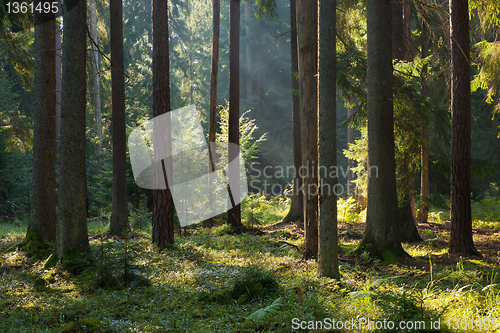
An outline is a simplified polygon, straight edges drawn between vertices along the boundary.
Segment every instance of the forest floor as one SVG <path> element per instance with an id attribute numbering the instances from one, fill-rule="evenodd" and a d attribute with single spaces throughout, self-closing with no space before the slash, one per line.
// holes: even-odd
<path id="1" fill-rule="evenodd" d="M 184 229 L 172 247 L 159 251 L 151 246 L 147 214 L 131 213 L 132 231 L 127 237 L 115 237 L 106 233 L 107 219 L 92 219 L 89 223 L 91 253 L 85 257 L 49 268 L 43 268 L 51 249 L 32 252 L 23 251 L 21 243 L 26 231 L 26 222 L 0 223 L 0 332 L 250 332 L 305 332 L 330 330 L 333 324 L 337 331 L 382 331 L 496 332 L 500 323 L 500 278 L 499 274 L 500 244 L 499 200 L 475 205 L 474 242 L 484 257 L 449 257 L 447 251 L 450 226 L 446 210 L 432 210 L 428 223 L 417 226 L 424 242 L 403 245 L 405 249 L 414 259 L 389 263 L 370 257 L 366 252 L 354 257 L 351 252 L 363 237 L 363 216 L 352 211 L 346 201 L 339 207 L 339 230 L 341 282 L 317 276 L 316 260 L 303 260 L 297 248 L 303 241 L 303 225 L 291 223 L 278 223 L 286 211 L 286 202 L 254 197 L 251 207 L 252 227 L 245 232 L 235 234 L 220 220 L 209 226 L 200 225 Z M 244 219 L 248 220 L 248 208 L 243 207 Z"/>

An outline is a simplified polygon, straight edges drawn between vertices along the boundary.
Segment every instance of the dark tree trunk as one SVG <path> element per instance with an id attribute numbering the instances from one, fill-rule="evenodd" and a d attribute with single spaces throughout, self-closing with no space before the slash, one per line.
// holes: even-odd
<path id="1" fill-rule="evenodd" d="M 168 19 L 168 0 L 153 0 L 152 16 L 153 26 L 153 50 L 152 67 L 153 75 L 153 118 L 170 111 L 169 63 Z M 152 222 L 153 226 L 152 235 L 152 242 L 160 248 L 174 243 L 174 204 L 171 192 L 165 179 L 167 186 L 167 190 L 153 190 L 153 211 Z M 164 163 L 157 163 L 158 167 L 155 169 L 155 173 L 165 170 Z M 171 129 L 165 129 L 169 134 Z M 167 165 L 166 169 L 170 171 L 169 165 Z"/>
<path id="2" fill-rule="evenodd" d="M 216 130 L 216 117 L 217 99 L 218 65 L 219 45 L 220 23 L 220 0 L 213 0 L 213 12 L 212 55 L 211 71 L 210 92 L 209 119 L 209 142 L 215 142 Z"/>
<path id="3" fill-rule="evenodd" d="M 406 50 L 405 42 L 403 10 L 403 5 L 402 0 L 397 0 L 391 3 L 392 23 L 392 55 L 393 59 L 405 60 Z"/>
<path id="4" fill-rule="evenodd" d="M 292 105 L 293 141 L 294 167 L 293 190 L 291 198 L 291 202 L 289 211 L 283 221 L 284 222 L 298 221 L 303 219 L 303 199 L 302 192 L 298 190 L 302 187 L 303 178 L 299 175 L 298 171 L 302 165 L 301 132 L 300 105 L 298 93 L 299 89 L 299 81 L 294 74 L 298 72 L 298 61 L 296 11 L 296 0 L 290 0 L 291 44 L 291 69 L 292 73 L 291 77 L 292 83 L 292 90 L 297 93 L 292 94 Z"/>
<path id="5" fill-rule="evenodd" d="M 391 38 L 387 38 L 391 33 L 391 0 L 367 0 L 368 60 L 367 106 L 368 112 L 368 197 L 365 235 L 358 249 L 365 249 L 375 255 L 380 256 L 407 256 L 399 241 L 399 226 L 397 220 L 397 211 L 398 207 L 396 189 L 393 102 L 393 88 L 392 45 Z"/>
<path id="6" fill-rule="evenodd" d="M 451 59 L 451 113 L 452 117 L 451 140 L 451 180 L 450 213 L 451 224 L 450 253 L 458 253 L 476 255 L 480 255 L 474 245 L 472 233 L 471 202 L 471 172 L 470 168 L 471 158 L 471 110 L 470 87 L 470 61 L 468 0 L 450 0 L 450 25 Z"/>
<path id="7" fill-rule="evenodd" d="M 126 123 L 125 100 L 124 58 L 123 51 L 123 25 L 122 4 L 121 0 L 110 0 L 110 22 L 111 56 L 112 67 L 111 68 L 112 92 L 112 129 L 113 151 L 113 169 L 112 192 L 112 212 L 110 224 L 110 231 L 114 234 L 119 234 L 125 232 L 128 227 L 128 214 L 126 164 Z"/>
<path id="8" fill-rule="evenodd" d="M 305 139 L 307 143 L 306 148 L 302 150 L 304 163 L 307 170 L 307 175 L 304 180 L 304 188 L 305 192 L 303 201 L 305 210 L 305 245 L 303 255 L 306 258 L 313 258 L 317 257 L 318 249 L 318 174 L 317 176 L 318 155 L 317 80 L 317 17 L 318 13 L 317 6 L 317 2 L 302 0 L 297 0 L 297 9 L 298 45 L 299 67 L 300 103 L 301 113 L 305 122 L 300 121 L 307 129 Z"/>
<path id="9" fill-rule="evenodd" d="M 336 152 L 336 1 L 326 0 L 319 0 L 319 38 L 318 67 L 319 78 L 318 89 L 319 129 L 319 165 L 329 170 L 337 165 Z M 335 186 L 337 182 L 337 177 L 331 178 L 329 174 L 319 174 L 321 189 L 320 193 L 319 220 L 318 271 L 320 276 L 324 276 L 340 280 L 338 261 L 337 216 L 337 196 L 335 192 Z"/>
<path id="10" fill-rule="evenodd" d="M 354 173 L 352 170 L 355 166 L 355 160 L 353 159 L 348 159 L 348 172 L 347 187 L 347 191 L 348 195 L 355 195 L 356 188 L 356 184 L 353 182 L 354 178 Z M 349 144 L 354 144 L 355 139 L 354 138 L 354 128 L 349 125 L 347 129 L 347 139 L 348 147 L 349 149 Z M 347 110 L 347 116 L 349 120 L 354 113 L 354 108 L 349 107 Z"/>
<path id="11" fill-rule="evenodd" d="M 31 214 L 26 237 L 27 239 L 40 240 L 51 242 L 55 240 L 56 232 L 56 174 L 55 170 L 56 160 L 56 126 L 55 122 L 56 110 L 56 56 L 55 51 L 56 45 L 54 36 L 56 31 L 55 13 L 42 13 L 35 11 L 35 34 L 34 39 L 35 61 L 35 72 L 34 87 L 35 99 L 33 150 L 33 169 Z M 33 3 L 35 7 L 43 1 L 38 0 Z"/>
<path id="12" fill-rule="evenodd" d="M 56 141 L 56 156 L 59 156 L 60 140 L 61 112 L 61 102 L 62 80 L 62 70 L 61 61 L 62 57 L 61 46 L 62 33 L 61 35 L 62 24 L 56 23 L 55 48 L 55 57 L 56 85 L 56 117 L 55 121 Z M 58 5 L 59 11 L 61 11 L 61 4 L 59 0 Z"/>
<path id="13" fill-rule="evenodd" d="M 210 87 L 209 121 L 209 150 L 212 146 L 210 143 L 215 142 L 216 138 L 216 128 L 217 118 L 216 120 L 217 112 L 217 94 L 218 72 L 219 39 L 220 31 L 220 0 L 212 0 L 213 8 L 213 16 L 212 49 L 211 76 Z M 214 179 L 210 176 L 210 184 L 211 188 L 210 195 L 210 203 L 211 205 L 215 204 L 215 190 Z M 213 172 L 215 169 L 215 162 L 213 159 L 214 155 L 210 151 L 210 167 Z"/>
<path id="14" fill-rule="evenodd" d="M 229 67 L 229 142 L 239 146 L 239 45 L 240 23 L 240 0 L 230 0 L 230 14 Z M 231 199 L 228 204 L 230 208 L 228 211 L 228 222 L 235 229 L 242 227 L 241 218 L 241 207 L 239 203 L 232 207 Z M 239 181 L 236 181 L 239 177 L 239 164 L 232 164 L 236 167 L 228 170 L 229 177 L 231 177 L 235 180 L 235 186 L 231 189 L 232 195 L 235 201 L 239 201 L 240 194 L 239 187 Z M 239 151 L 233 147 L 229 148 L 229 162 L 236 158 Z"/>
<path id="15" fill-rule="evenodd" d="M 246 98 L 247 100 L 251 99 L 253 95 L 252 64 L 252 59 L 251 46 L 250 41 L 251 29 L 248 22 L 250 20 L 251 14 L 250 5 L 250 1 L 245 4 L 245 12 L 244 10 L 245 19 L 247 22 L 245 29 L 245 36 L 247 40 L 245 47 L 246 72 L 246 80 L 245 84 L 246 92 Z"/>
<path id="16" fill-rule="evenodd" d="M 429 191 L 428 150 L 428 127 L 427 122 L 423 121 L 422 124 L 421 153 L 421 180 L 420 201 L 420 205 L 417 217 L 417 221 L 421 222 L 427 222 L 428 216 L 428 200 L 430 192 Z M 422 67 L 421 82 L 421 92 L 423 97 L 428 97 L 428 88 L 425 82 L 428 68 L 427 64 Z M 422 48 L 421 53 L 423 58 L 427 57 L 427 49 L 426 40 L 427 36 L 426 31 L 426 26 L 424 22 L 422 22 Z"/>
<path id="17" fill-rule="evenodd" d="M 59 187 L 59 199 L 55 253 L 58 260 L 66 254 L 77 251 L 87 251 L 89 248 L 87 227 L 85 150 L 86 140 L 86 60 L 87 53 L 86 44 L 86 2 L 78 0 L 66 0 L 66 5 L 71 9 L 64 15 L 64 25 L 62 69 L 62 94 Z"/>
<path id="18" fill-rule="evenodd" d="M 97 130 L 97 150 L 96 152 L 99 156 L 102 152 L 102 129 L 101 108 L 100 87 L 99 64 L 98 40 L 97 29 L 97 24 L 96 1 L 94 0 L 91 3 L 91 32 L 92 38 L 91 45 L 93 58 L 92 63 L 93 88 L 95 111 L 95 118 Z M 117 41 L 113 41 L 113 37 L 111 38 L 111 44 L 115 43 L 116 46 Z M 100 172 L 101 165 L 99 162 L 98 167 L 98 172 Z M 111 31 L 114 29 L 111 23 Z M 113 36 L 113 32 L 110 33 Z M 110 5 L 111 8 L 111 2 Z"/>

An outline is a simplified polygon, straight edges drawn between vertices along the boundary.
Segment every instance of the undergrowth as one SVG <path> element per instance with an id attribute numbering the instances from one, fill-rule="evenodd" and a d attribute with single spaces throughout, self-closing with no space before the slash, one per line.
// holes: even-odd
<path id="1" fill-rule="evenodd" d="M 339 221 L 344 222 L 339 230 L 342 250 L 340 261 L 341 282 L 317 276 L 317 263 L 312 260 L 304 261 L 296 250 L 279 241 L 301 241 L 302 236 L 288 232 L 257 232 L 253 229 L 239 234 L 229 233 L 226 225 L 219 221 L 209 227 L 194 226 L 176 237 L 176 245 L 159 253 L 151 246 L 147 211 L 136 211 L 132 217 L 135 224 L 127 237 L 112 237 L 105 232 L 107 218 L 89 221 L 91 253 L 79 262 L 77 271 L 59 263 L 52 267 L 43 268 L 46 257 L 40 257 L 24 251 L 21 244 L 26 228 L 25 222 L 0 223 L 0 332 L 268 332 L 299 332 L 329 330 L 334 319 L 338 325 L 357 321 L 357 329 L 342 328 L 336 331 L 386 332 L 388 323 L 420 325 L 419 331 L 492 332 L 496 318 L 500 318 L 500 270 L 491 255 L 486 259 L 445 257 L 449 234 L 435 229 L 420 230 L 425 242 L 403 245 L 415 259 L 402 263 L 388 264 L 366 256 L 352 257 L 347 250 L 360 242 L 356 228 L 362 227 L 363 217 L 354 211 L 352 201 L 346 200 L 339 203 Z M 244 214 L 252 213 L 256 226 L 278 222 L 286 213 L 283 198 L 270 201 L 255 195 L 242 206 Z M 435 211 L 429 218 L 432 223 L 438 225 L 449 223 L 444 215 Z M 482 226 L 486 231 L 497 228 L 497 222 L 485 220 Z M 488 217 L 489 202 L 480 202 L 483 208 L 482 218 Z M 413 329 L 396 329 L 400 332 L 417 330 Z M 385 322 L 386 328 L 376 328 Z M 367 324 L 359 328 L 364 319 Z"/>

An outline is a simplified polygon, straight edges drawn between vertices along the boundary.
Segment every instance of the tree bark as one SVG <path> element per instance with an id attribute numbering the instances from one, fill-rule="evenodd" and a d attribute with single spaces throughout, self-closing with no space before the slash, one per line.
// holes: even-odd
<path id="1" fill-rule="evenodd" d="M 96 0 L 91 1 L 91 33 L 93 41 L 91 41 L 92 53 L 93 57 L 92 62 L 93 88 L 94 94 L 95 116 L 96 125 L 97 129 L 97 150 L 96 152 L 99 156 L 102 152 L 102 129 L 101 108 L 100 87 L 99 64 L 99 54 L 97 46 L 98 45 L 97 24 Z M 100 171 L 100 163 L 98 166 L 98 171 Z M 113 29 L 113 25 L 111 23 L 110 27 Z M 113 36 L 111 39 L 111 43 L 113 43 Z M 115 45 L 118 42 L 114 41 Z"/>
<path id="2" fill-rule="evenodd" d="M 168 17 L 168 0 L 153 0 L 152 16 L 153 26 L 153 50 L 152 67 L 153 75 L 153 118 L 170 111 L 169 63 Z M 164 180 L 168 187 L 164 190 L 153 190 L 153 211 L 152 222 L 153 226 L 152 235 L 152 243 L 162 248 L 168 244 L 174 244 L 174 204 L 171 192 L 168 186 L 167 179 Z M 160 167 L 155 168 L 155 173 L 171 169 L 162 162 Z M 166 129 L 167 135 L 170 134 L 170 129 Z M 171 147 L 166 147 L 167 151 L 170 148 L 171 153 Z M 166 142 L 170 142 L 167 138 Z"/>
<path id="3" fill-rule="evenodd" d="M 474 255 L 480 255 L 474 245 L 472 233 L 471 202 L 471 172 L 470 168 L 471 158 L 471 109 L 470 86 L 470 61 L 468 0 L 450 0 L 450 31 L 451 53 L 451 113 L 452 117 L 451 140 L 451 184 L 450 207 L 451 231 L 449 252 Z"/>
<path id="4" fill-rule="evenodd" d="M 55 240 L 56 232 L 56 173 L 55 169 L 56 161 L 56 126 L 55 122 L 56 112 L 56 55 L 55 51 L 56 45 L 54 36 L 56 31 L 55 13 L 45 13 L 34 11 L 35 23 L 35 34 L 34 39 L 35 61 L 34 98 L 35 102 L 33 148 L 33 170 L 31 215 L 28 226 L 26 238 L 30 239 L 51 242 Z M 38 0 L 33 3 L 35 7 L 44 1 Z"/>
<path id="5" fill-rule="evenodd" d="M 55 48 L 56 49 L 55 54 L 56 87 L 56 117 L 55 122 L 56 130 L 56 156 L 59 156 L 60 140 L 61 114 L 62 76 L 62 70 L 61 61 L 62 57 L 61 42 L 62 36 L 61 32 L 63 25 L 59 23 L 56 23 Z M 58 4 L 59 12 L 61 12 L 61 5 L 60 0 L 57 0 Z"/>
<path id="6" fill-rule="evenodd" d="M 396 256 L 407 256 L 399 241 L 399 226 L 397 222 L 397 202 L 395 168 L 394 122 L 393 113 L 393 88 L 392 45 L 391 38 L 387 38 L 391 33 L 391 0 L 367 0 L 368 58 L 367 106 L 368 114 L 368 195 L 366 224 L 364 237 L 359 246 L 359 250 L 366 250 L 374 255 L 389 258 Z"/>
<path id="7" fill-rule="evenodd" d="M 127 177 L 126 174 L 127 169 L 126 156 L 126 127 L 125 94 L 124 62 L 123 47 L 123 23 L 122 4 L 121 0 L 110 0 L 110 25 L 111 53 L 112 107 L 112 122 L 113 158 L 112 202 L 112 212 L 110 224 L 110 232 L 114 234 L 120 234 L 126 231 L 128 227 Z"/>
<path id="8" fill-rule="evenodd" d="M 317 70 L 317 19 L 318 11 L 317 2 L 304 0 L 297 0 L 297 14 L 299 65 L 300 105 L 301 112 L 304 116 L 301 120 L 305 118 L 305 122 L 300 122 L 306 126 L 307 132 L 305 137 L 307 141 L 306 148 L 302 150 L 304 163 L 307 171 L 304 181 L 304 188 L 303 199 L 305 211 L 305 245 L 303 254 L 304 258 L 317 258 L 318 248 L 318 176 L 317 172 L 318 158 L 318 120 L 317 97 L 317 80 L 316 76 Z"/>
<path id="9" fill-rule="evenodd" d="M 319 79 L 318 88 L 319 130 L 319 166 L 324 167 L 328 170 L 337 166 L 336 152 L 336 1 L 326 0 L 319 0 L 319 33 L 318 66 Z M 318 272 L 320 276 L 324 276 L 340 280 L 338 261 L 337 216 L 337 196 L 334 188 L 337 183 L 337 177 L 331 178 L 327 171 L 326 172 L 319 175 L 320 183 L 319 214 Z"/>
<path id="10" fill-rule="evenodd" d="M 356 194 L 355 193 L 356 189 L 355 188 L 355 183 L 353 182 L 354 178 L 354 173 L 352 170 L 355 166 L 355 160 L 353 159 L 348 159 L 348 172 L 347 187 L 347 191 L 348 195 Z M 347 132 L 347 136 L 348 150 L 350 144 L 354 144 L 354 128 L 349 125 L 348 125 Z M 354 108 L 349 107 L 347 110 L 347 114 L 348 120 L 354 113 Z"/>
<path id="11" fill-rule="evenodd" d="M 246 73 L 246 80 L 245 84 L 246 92 L 246 98 L 247 100 L 251 99 L 253 95 L 252 64 L 252 57 L 250 41 L 251 29 L 249 25 L 248 20 L 250 20 L 251 15 L 250 6 L 250 2 L 245 2 L 245 9 L 244 13 L 246 22 L 247 21 L 245 29 L 245 37 L 247 38 L 247 42 L 245 46 Z"/>
<path id="12" fill-rule="evenodd" d="M 428 126 L 426 121 L 422 122 L 421 163 L 421 180 L 420 201 L 420 205 L 417 217 L 417 221 L 422 223 L 427 222 L 428 216 L 428 200 L 430 192 L 429 191 L 429 174 L 428 167 L 429 163 L 428 156 Z M 427 64 L 422 67 L 421 82 L 421 93 L 424 98 L 428 97 L 428 88 L 425 82 L 428 68 Z M 425 23 L 422 21 L 422 48 L 421 53 L 423 58 L 427 57 L 427 47 L 426 40 L 427 36 Z"/>
<path id="13" fill-rule="evenodd" d="M 297 93 L 292 94 L 292 113 L 293 135 L 294 172 L 293 179 L 293 189 L 291 197 L 291 201 L 289 211 L 283 220 L 283 222 L 289 222 L 301 220 L 303 219 L 303 200 L 302 191 L 298 191 L 302 186 L 303 180 L 298 171 L 302 165 L 301 132 L 300 103 L 298 94 L 299 88 L 299 81 L 294 74 L 298 72 L 298 57 L 297 34 L 296 9 L 296 0 L 290 0 L 291 49 L 291 69 L 292 73 L 291 77 L 292 83 L 292 90 Z"/>
<path id="14" fill-rule="evenodd" d="M 209 142 L 215 142 L 216 132 L 216 119 L 217 97 L 218 68 L 219 45 L 220 25 L 220 0 L 213 0 L 213 12 L 212 55 L 211 71 L 210 92 L 209 119 Z"/>
<path id="15" fill-rule="evenodd" d="M 59 197 L 55 253 L 56 258 L 60 259 L 67 254 L 89 250 L 87 226 L 86 193 L 86 168 L 85 164 L 86 128 L 86 36 L 86 2 L 78 0 L 66 0 L 67 7 L 72 9 L 67 11 L 64 17 L 64 25 L 62 69 L 62 96 L 61 119 L 60 163 L 59 174 Z"/>
<path id="16" fill-rule="evenodd" d="M 212 0 L 213 8 L 213 20 L 212 43 L 212 52 L 211 73 L 210 90 L 209 113 L 209 151 L 212 147 L 211 143 L 216 141 L 217 105 L 217 94 L 218 72 L 219 41 L 220 29 L 220 0 Z M 211 173 L 209 179 L 211 188 L 210 195 L 210 203 L 211 205 L 215 204 L 216 197 L 215 196 L 215 189 L 214 180 Z M 215 171 L 214 153 L 210 151 L 210 168 L 212 172 Z"/>
<path id="17" fill-rule="evenodd" d="M 397 0 L 392 3 L 391 7 L 392 19 L 392 55 L 393 59 L 406 60 L 405 56 L 406 52 L 405 42 L 403 9 L 404 9 L 402 0 Z"/>
<path id="18" fill-rule="evenodd" d="M 229 142 L 239 146 L 239 45 L 240 23 L 240 0 L 230 0 L 230 24 L 229 55 Z M 227 215 L 229 224 L 236 229 L 242 227 L 241 218 L 241 208 L 240 204 L 233 205 L 229 199 L 228 205 L 230 208 Z M 235 180 L 235 186 L 231 190 L 234 201 L 239 200 L 240 193 L 239 188 L 239 174 L 239 164 L 233 164 L 233 167 L 228 170 L 228 175 Z M 229 146 L 229 157 L 228 161 L 231 161 L 238 156 L 239 150 L 233 146 Z"/>

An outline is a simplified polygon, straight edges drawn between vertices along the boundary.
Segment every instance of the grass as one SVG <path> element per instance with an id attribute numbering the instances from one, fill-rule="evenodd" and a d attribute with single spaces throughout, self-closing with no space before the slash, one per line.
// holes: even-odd
<path id="1" fill-rule="evenodd" d="M 447 255 L 449 224 L 444 213 L 432 212 L 429 226 L 420 226 L 419 230 L 425 242 L 403 245 L 415 259 L 390 265 L 363 254 L 355 258 L 349 253 L 360 241 L 363 228 L 362 217 L 353 211 L 351 202 L 343 201 L 339 206 L 340 269 L 342 276 L 341 283 L 317 276 L 317 263 L 313 260 L 304 261 L 295 249 L 279 241 L 299 244 L 304 240 L 301 230 L 292 225 L 278 230 L 267 227 L 285 216 L 287 201 L 279 199 L 269 202 L 263 197 L 249 198 L 243 211 L 246 224 L 258 227 L 241 234 L 232 234 L 227 226 L 221 223 L 208 227 L 194 226 L 176 236 L 176 243 L 172 248 L 159 252 L 150 245 L 150 228 L 139 221 L 145 217 L 138 213 L 132 216 L 136 226 L 128 239 L 110 237 L 106 234 L 107 218 L 89 221 L 89 231 L 92 254 L 75 271 L 60 264 L 46 270 L 42 266 L 50 253 L 26 253 L 17 246 L 24 237 L 26 224 L 22 222 L 0 224 L 0 332 L 292 332 L 320 330 L 320 324 L 327 328 L 332 319 L 342 321 L 370 320 L 372 326 L 342 331 L 385 332 L 389 322 L 418 324 L 425 323 L 428 332 L 432 323 L 441 327 L 433 331 L 491 332 L 496 319 L 500 324 L 500 280 L 497 247 L 493 246 L 500 237 L 497 221 L 474 222 L 475 240 L 485 258 L 454 258 Z M 123 259 L 126 254 L 134 279 L 123 280 Z M 104 273 L 108 284 L 101 284 Z"/>

